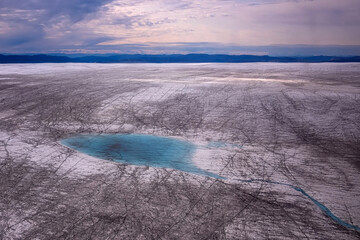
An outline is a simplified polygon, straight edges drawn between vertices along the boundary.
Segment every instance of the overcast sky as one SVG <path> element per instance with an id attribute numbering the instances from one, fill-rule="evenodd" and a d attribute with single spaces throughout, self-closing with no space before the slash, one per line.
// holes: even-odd
<path id="1" fill-rule="evenodd" d="M 0 53 L 166 53 L 186 53 L 193 52 L 239 54 L 304 55 L 320 54 L 335 55 L 360 55 L 360 0 L 192 0 L 156 0 L 152 1 L 140 0 L 0 0 Z"/>

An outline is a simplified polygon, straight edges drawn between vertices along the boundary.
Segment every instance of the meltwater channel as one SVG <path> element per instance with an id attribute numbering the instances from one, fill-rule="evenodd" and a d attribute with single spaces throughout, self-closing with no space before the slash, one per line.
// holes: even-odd
<path id="1" fill-rule="evenodd" d="M 193 154 L 196 150 L 197 146 L 193 143 L 172 138 L 161 137 L 152 135 L 128 134 L 105 134 L 103 135 L 82 135 L 68 138 L 61 140 L 61 144 L 78 151 L 97 158 L 135 165 L 141 165 L 164 168 L 171 168 L 186 172 L 224 180 L 228 179 L 221 176 L 199 168 L 191 160 Z M 261 182 L 286 186 L 301 193 L 309 199 L 325 213 L 326 215 L 339 224 L 347 228 L 360 231 L 360 227 L 347 223 L 336 216 L 324 205 L 319 202 L 308 194 L 302 189 L 296 186 L 285 183 L 259 179 L 232 179 L 240 182 L 255 183 Z M 237 147 L 237 145 L 220 142 L 211 142 L 207 145 L 212 148 L 228 146 Z"/>

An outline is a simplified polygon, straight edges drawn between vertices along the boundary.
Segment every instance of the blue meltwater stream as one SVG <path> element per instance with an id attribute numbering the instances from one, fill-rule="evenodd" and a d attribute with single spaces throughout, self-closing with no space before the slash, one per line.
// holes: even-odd
<path id="1" fill-rule="evenodd" d="M 133 134 L 129 135 L 115 134 L 107 135 L 82 135 L 68 138 L 61 141 L 63 145 L 78 151 L 97 158 L 135 165 L 141 165 L 164 168 L 171 168 L 195 174 L 207 176 L 219 179 L 226 180 L 227 178 L 221 176 L 202 169 L 197 167 L 191 160 L 192 156 L 196 150 L 197 146 L 189 142 L 171 138 L 160 137 L 151 135 L 139 135 Z M 347 228 L 360 231 L 360 227 L 345 222 L 336 216 L 324 205 L 319 202 L 308 194 L 301 188 L 285 183 L 259 179 L 232 179 L 240 182 L 253 183 L 260 183 L 262 182 L 270 184 L 282 185 L 288 187 L 301 193 L 309 199 L 316 205 L 329 217 L 339 224 Z M 242 147 L 235 144 L 230 144 L 222 142 L 210 142 L 206 147 L 212 148 L 221 147 Z"/>

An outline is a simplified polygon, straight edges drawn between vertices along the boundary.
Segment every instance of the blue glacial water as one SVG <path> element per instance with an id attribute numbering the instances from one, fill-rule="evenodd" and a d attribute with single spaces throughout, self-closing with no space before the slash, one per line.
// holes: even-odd
<path id="1" fill-rule="evenodd" d="M 135 165 L 142 165 L 154 167 L 169 168 L 180 170 L 186 172 L 222 179 L 225 179 L 223 177 L 199 168 L 192 163 L 192 156 L 196 150 L 196 146 L 190 142 L 180 140 L 172 138 L 168 138 L 149 135 L 125 135 L 116 134 L 112 135 L 82 135 L 61 140 L 61 144 L 78 151 L 97 158 Z"/>
<path id="2" fill-rule="evenodd" d="M 225 142 L 221 141 L 212 141 L 208 142 L 205 146 L 200 146 L 198 147 L 205 148 L 230 148 L 228 147 L 233 148 L 242 148 L 242 145 L 230 143 Z"/>
<path id="3" fill-rule="evenodd" d="M 221 176 L 199 168 L 193 164 L 191 159 L 197 148 L 217 148 L 228 147 L 241 148 L 242 146 L 234 144 L 230 144 L 223 142 L 210 142 L 204 146 L 197 146 L 189 142 L 171 138 L 160 137 L 151 135 L 123 135 L 115 134 L 113 135 L 82 135 L 64 139 L 60 142 L 64 145 L 75 150 L 97 158 L 123 163 L 137 165 L 141 165 L 164 168 L 171 168 L 190 173 L 212 177 L 218 179 L 226 180 L 227 178 Z M 337 223 L 347 228 L 360 231 L 360 227 L 348 223 L 342 220 L 335 215 L 324 205 L 312 197 L 302 189 L 296 186 L 284 183 L 260 179 L 232 179 L 240 182 L 253 183 L 262 183 L 281 185 L 286 186 L 301 193 L 321 209 L 321 211 Z"/>

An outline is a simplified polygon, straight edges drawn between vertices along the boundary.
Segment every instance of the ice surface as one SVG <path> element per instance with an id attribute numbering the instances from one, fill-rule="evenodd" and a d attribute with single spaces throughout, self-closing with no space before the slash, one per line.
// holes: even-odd
<path id="1" fill-rule="evenodd" d="M 82 236 L 93 222 L 102 224 L 90 238 L 104 236 L 104 232 L 118 231 L 125 240 L 135 226 L 145 226 L 131 235 L 134 239 L 142 234 L 149 238 L 155 237 L 140 230 L 156 228 L 156 234 L 165 232 L 164 239 L 176 238 L 197 239 L 211 230 L 228 239 L 356 239 L 356 233 L 350 228 L 343 228 L 333 219 L 322 213 L 328 211 L 348 223 L 359 226 L 360 218 L 359 196 L 360 190 L 359 158 L 360 124 L 360 63 L 287 64 L 277 63 L 212 64 L 18 64 L 0 65 L 0 154 L 2 196 L 0 206 L 5 218 L 0 219 L 0 225 L 5 226 L 6 237 L 11 239 L 13 222 L 29 222 L 29 231 L 16 227 L 19 234 L 33 233 L 40 238 L 51 238 L 48 233 L 64 236 L 63 229 L 74 229 Z M 59 140 L 73 136 L 99 134 L 105 135 L 120 134 L 153 135 L 192 143 L 197 146 L 191 157 L 192 163 L 190 170 L 186 172 L 169 169 L 174 167 L 147 167 L 107 161 L 78 152 L 59 144 Z M 223 176 L 228 180 L 215 179 L 188 173 L 195 168 Z M 166 223 L 179 223 L 171 231 L 167 231 Z M 17 163 L 33 166 L 30 170 L 18 167 Z M 126 220 L 117 220 L 113 213 L 126 216 Z M 26 213 L 39 211 L 38 218 Z M 110 225 L 112 219 L 123 224 Z M 327 207 L 316 206 L 313 199 Z M 87 219 L 84 223 L 78 223 L 77 219 Z M 72 210 L 67 215 L 62 209 Z M 257 183 L 248 181 L 258 179 Z M 87 217 L 88 210 L 93 212 Z"/>

